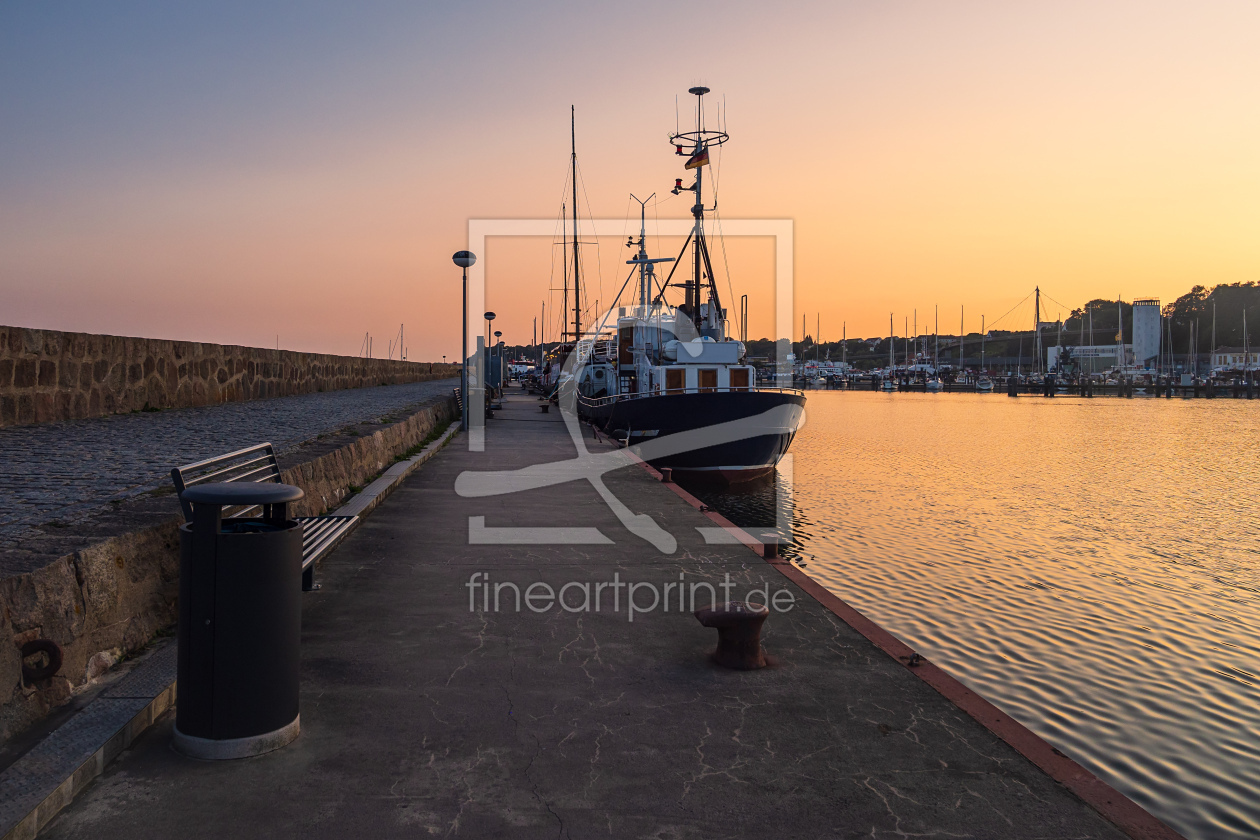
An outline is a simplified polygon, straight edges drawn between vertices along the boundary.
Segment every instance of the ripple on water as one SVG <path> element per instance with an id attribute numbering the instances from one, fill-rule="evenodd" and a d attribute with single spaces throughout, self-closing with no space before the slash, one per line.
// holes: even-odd
<path id="1" fill-rule="evenodd" d="M 1030 399 L 978 396 L 821 392 L 810 395 L 810 421 L 794 443 L 791 500 L 796 555 L 809 561 L 808 573 L 1189 838 L 1260 837 L 1260 579 L 1260 550 L 1251 494 L 1239 493 L 1238 478 L 1260 453 L 1260 427 L 1253 403 L 1231 401 Z M 696 495 L 742 526 L 773 526 L 776 495 L 786 491 L 781 476 L 730 490 L 695 488 Z"/>

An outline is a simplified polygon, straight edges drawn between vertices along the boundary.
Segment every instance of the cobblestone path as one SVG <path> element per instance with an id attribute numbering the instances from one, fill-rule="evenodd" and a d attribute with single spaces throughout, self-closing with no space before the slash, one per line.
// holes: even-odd
<path id="1" fill-rule="evenodd" d="M 296 396 L 30 426 L 0 428 L 0 544 L 21 538 L 30 526 L 55 521 L 65 523 L 114 499 L 128 498 L 167 482 L 172 467 L 270 440 L 280 453 L 325 432 L 387 415 L 451 393 L 458 379 L 365 388 Z"/>

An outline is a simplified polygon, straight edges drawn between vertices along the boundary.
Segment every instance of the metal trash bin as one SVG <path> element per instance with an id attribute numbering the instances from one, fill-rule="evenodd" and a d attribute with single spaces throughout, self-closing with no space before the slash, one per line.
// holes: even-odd
<path id="1" fill-rule="evenodd" d="M 287 516 L 287 504 L 304 498 L 302 489 L 281 483 L 205 483 L 185 490 L 181 497 L 193 504 L 193 522 L 182 525 L 178 639 L 178 696 L 173 745 L 179 752 L 198 759 L 232 759 L 261 754 L 286 745 L 299 735 L 302 527 Z M 262 505 L 261 518 L 223 518 L 223 507 Z"/>

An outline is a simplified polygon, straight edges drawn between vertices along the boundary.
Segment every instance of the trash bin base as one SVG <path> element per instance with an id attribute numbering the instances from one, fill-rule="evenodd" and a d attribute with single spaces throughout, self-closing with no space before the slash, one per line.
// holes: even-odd
<path id="1" fill-rule="evenodd" d="M 172 744 L 176 751 L 191 758 L 206 760 L 240 759 L 263 754 L 281 748 L 296 739 L 300 732 L 300 714 L 291 723 L 270 732 L 248 737 L 218 740 L 187 735 L 181 732 L 176 725 L 173 731 Z"/>

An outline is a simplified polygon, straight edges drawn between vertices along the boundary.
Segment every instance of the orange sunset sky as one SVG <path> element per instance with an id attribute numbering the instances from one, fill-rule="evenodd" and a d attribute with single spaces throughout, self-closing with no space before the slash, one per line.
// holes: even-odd
<path id="1" fill-rule="evenodd" d="M 575 105 L 585 214 L 628 220 L 630 193 L 668 198 L 648 218 L 683 218 L 687 202 L 667 194 L 682 165 L 666 141 L 687 86 L 704 82 L 725 105 L 731 141 L 722 151 L 722 217 L 792 219 L 795 232 L 795 336 L 821 312 L 823 339 L 883 334 L 917 307 L 921 331 L 939 303 L 944 331 L 957 331 L 959 305 L 966 305 L 969 331 L 1007 311 L 1039 284 L 1052 300 L 1047 317 L 1096 297 L 1177 297 L 1192 285 L 1260 281 L 1260 3 L 1081 2 L 842 2 L 687 4 L 220 3 L 190 8 L 161 3 L 4 3 L 0 13 L 0 324 L 271 346 L 352 355 L 370 331 L 378 356 L 404 321 L 411 359 L 455 358 L 459 337 L 459 275 L 449 256 L 465 245 L 469 218 L 555 218 L 561 209 L 569 149 L 569 106 Z M 543 240 L 494 240 L 485 255 L 488 303 L 509 343 L 527 342 L 552 280 L 553 245 Z M 771 334 L 773 245 L 765 239 L 728 240 L 726 252 L 735 293 L 751 295 L 750 336 Z M 606 300 L 624 277 L 624 238 L 587 250 L 588 297 Z M 674 256 L 677 241 L 652 241 L 654 255 Z"/>

